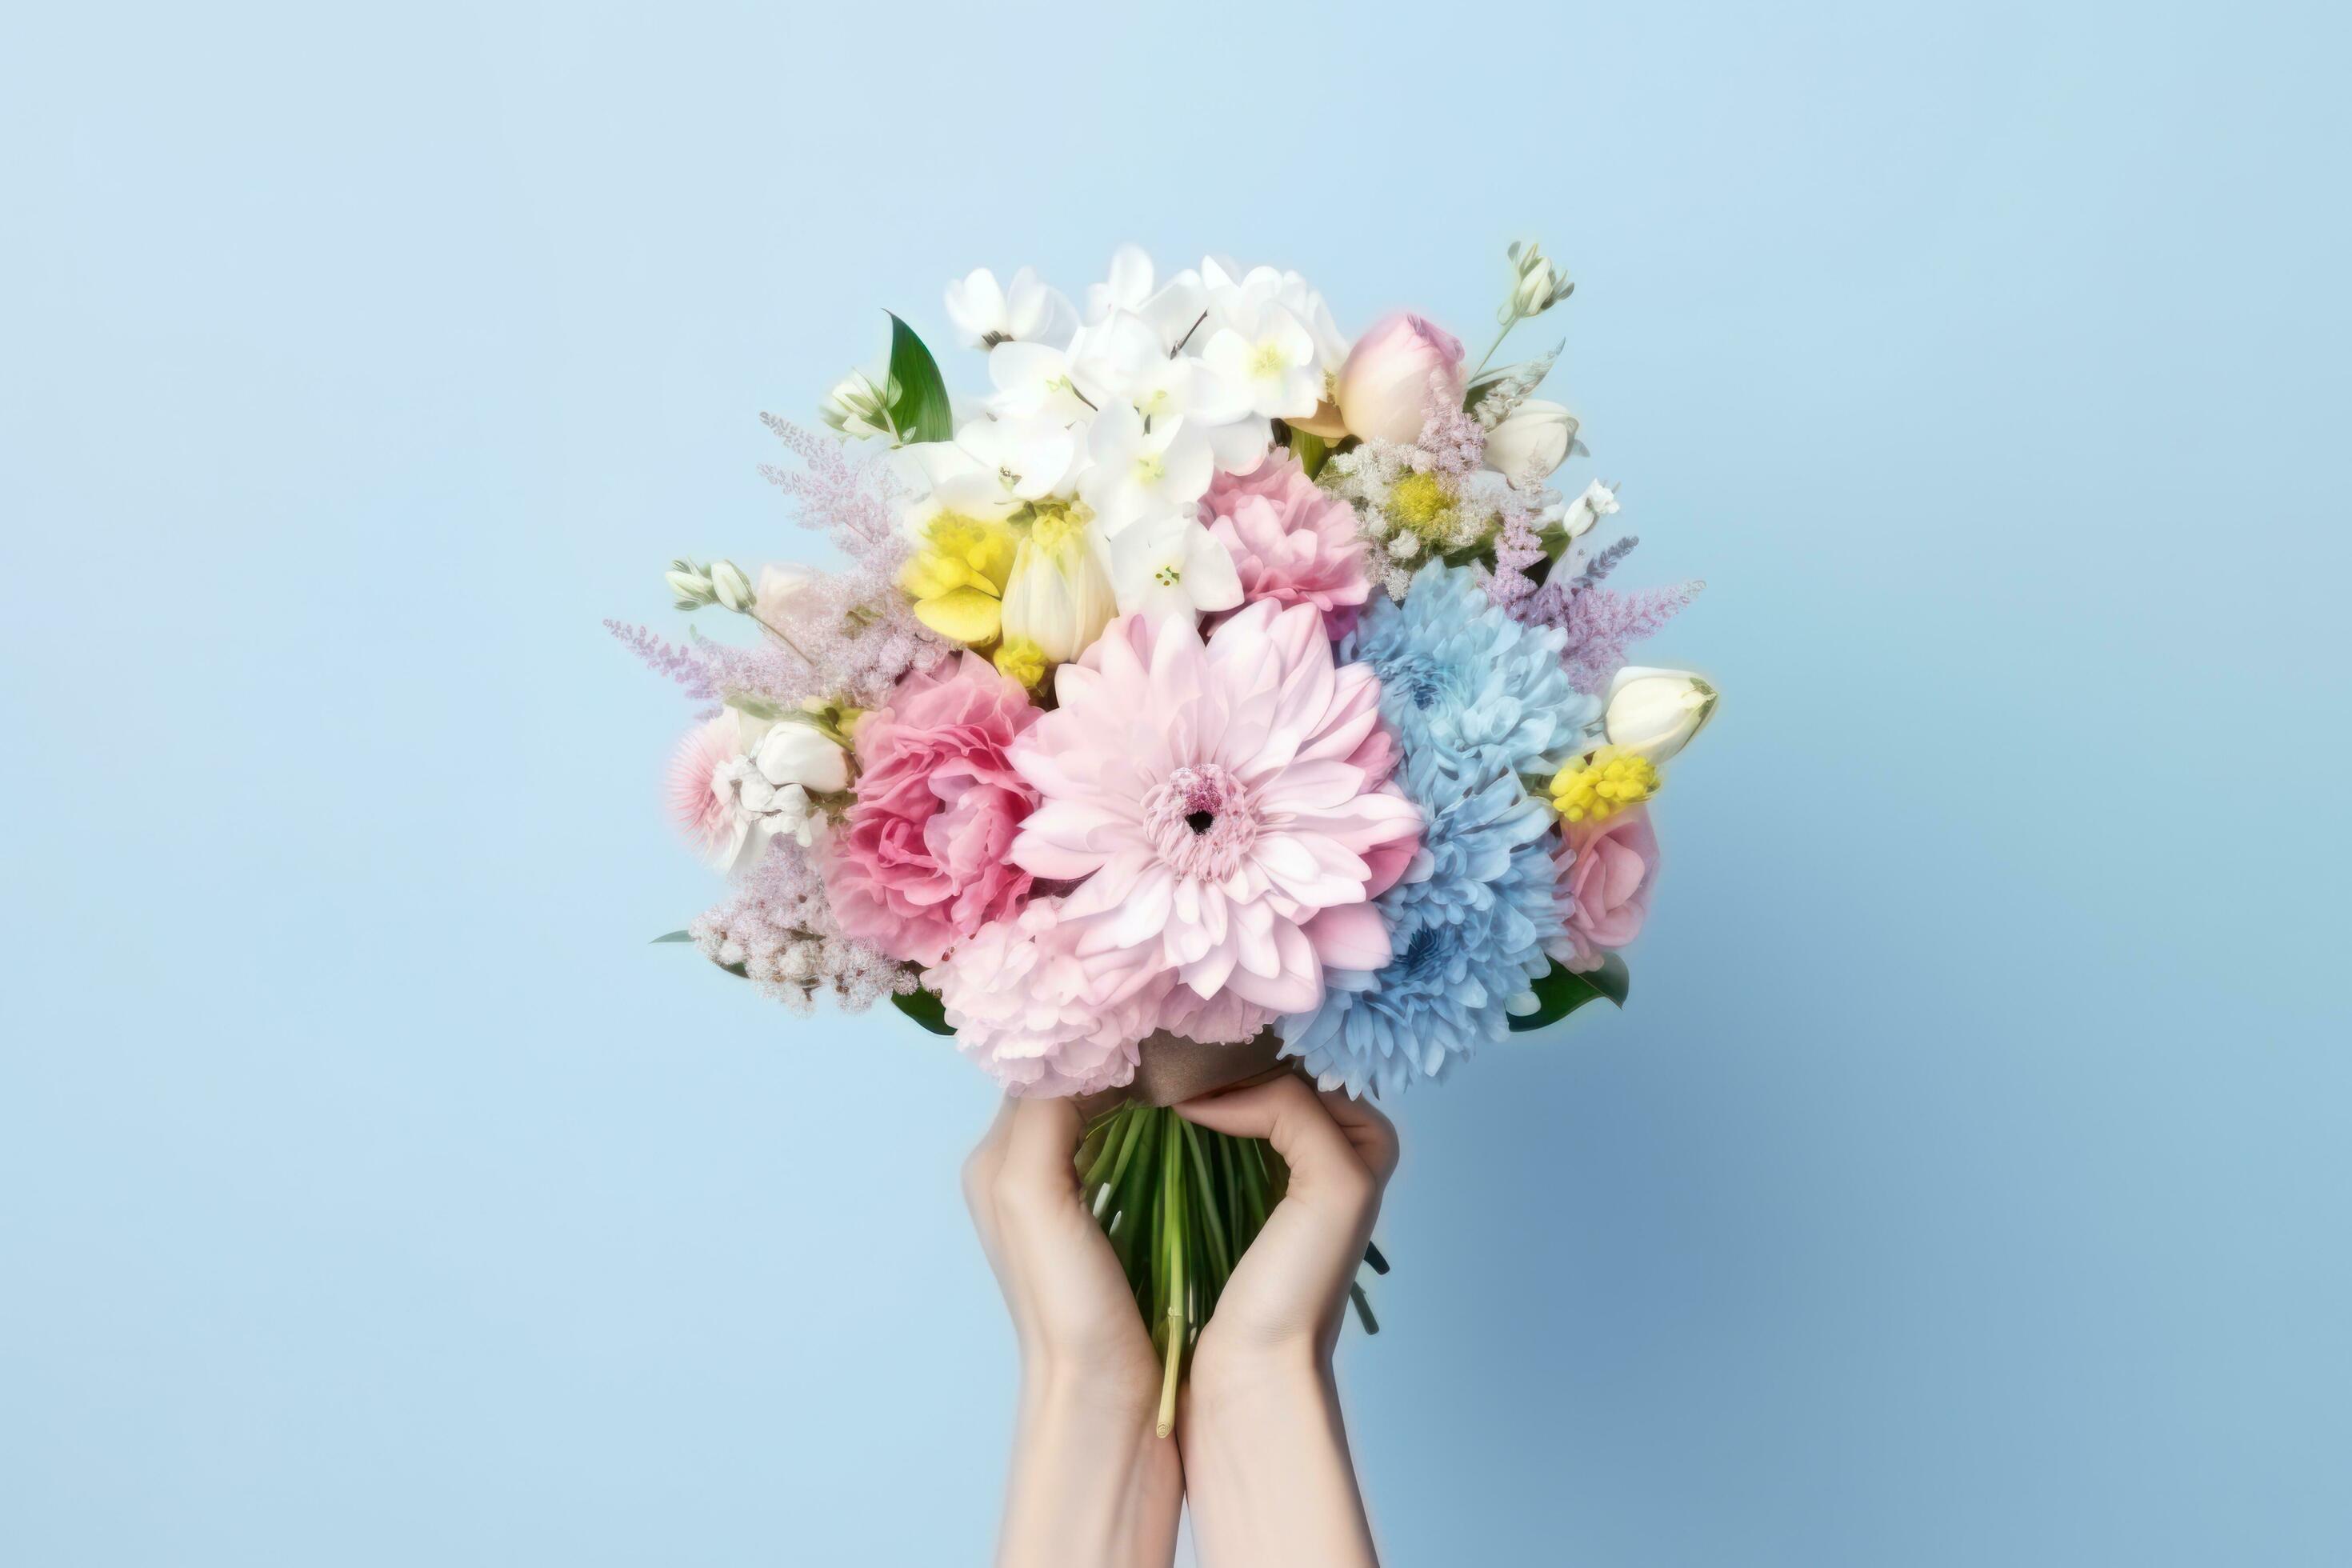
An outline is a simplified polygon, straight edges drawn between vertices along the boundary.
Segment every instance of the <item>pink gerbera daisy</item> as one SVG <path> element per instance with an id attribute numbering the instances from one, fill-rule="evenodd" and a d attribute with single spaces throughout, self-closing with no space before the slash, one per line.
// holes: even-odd
<path id="1" fill-rule="evenodd" d="M 1057 672 L 1058 710 L 1043 716 L 1013 744 L 1012 763 L 1042 799 L 1013 840 L 1012 861 L 1037 878 L 1077 884 L 1060 906 L 1061 922 L 1078 929 L 1077 954 L 1132 953 L 1206 999 L 1223 993 L 1277 1014 L 1309 1011 L 1322 1001 L 1324 962 L 1344 955 L 1350 968 L 1372 952 L 1387 962 L 1387 934 L 1366 899 L 1400 873 L 1420 826 L 1418 809 L 1382 783 L 1391 752 L 1376 713 L 1380 682 L 1367 665 L 1336 666 L 1318 607 L 1259 602 L 1240 609 L 1204 642 L 1188 617 L 1171 617 L 1155 629 L 1135 616 L 1114 621 L 1081 660 Z"/>

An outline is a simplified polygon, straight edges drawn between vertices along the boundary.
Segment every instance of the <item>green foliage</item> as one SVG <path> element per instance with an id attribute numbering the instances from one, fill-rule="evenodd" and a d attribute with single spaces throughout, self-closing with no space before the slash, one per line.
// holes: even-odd
<path id="1" fill-rule="evenodd" d="M 1608 953 L 1601 968 L 1586 973 L 1572 973 L 1555 962 L 1549 971 L 1531 986 L 1538 1004 L 1532 1013 L 1509 1018 L 1512 1032 L 1527 1032 L 1549 1026 L 1594 999 L 1605 999 L 1622 1008 L 1629 993 L 1630 973 L 1619 954 Z"/>
<path id="2" fill-rule="evenodd" d="M 919 338 L 904 321 L 892 313 L 893 335 L 888 371 L 889 415 L 902 441 L 941 441 L 952 438 L 952 419 L 949 395 L 936 361 Z"/>

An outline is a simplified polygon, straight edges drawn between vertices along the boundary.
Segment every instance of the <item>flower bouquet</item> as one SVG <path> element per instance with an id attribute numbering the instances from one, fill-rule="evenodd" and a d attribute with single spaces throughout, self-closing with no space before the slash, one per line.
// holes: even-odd
<path id="1" fill-rule="evenodd" d="M 1080 309 L 1024 268 L 1006 286 L 982 269 L 948 287 L 947 315 L 985 359 L 986 390 L 959 405 L 921 338 L 894 315 L 887 364 L 834 387 L 817 432 L 763 416 L 797 464 L 762 470 L 848 558 L 845 571 L 676 560 L 667 576 L 679 608 L 740 615 L 751 637 L 674 645 L 634 626 L 614 631 L 707 709 L 669 769 L 671 810 L 691 843 L 731 884 L 724 901 L 669 936 L 803 1012 L 822 995 L 855 1010 L 886 998 L 1023 1096 L 1095 1096 L 1078 1158 L 1083 1196 L 1104 1226 L 1166 1363 L 1162 1433 L 1186 1352 L 1283 1188 L 1286 1173 L 1266 1144 L 1199 1130 L 1167 1106 L 1269 1071 L 1305 1071 L 1325 1089 L 1391 1098 L 1417 1079 L 1442 1079 L 1475 1047 L 1627 993 L 1620 950 L 1643 925 L 1659 859 L 1647 808 L 1664 763 L 1708 721 L 1717 695 L 1695 674 L 1626 666 L 1626 648 L 1686 605 L 1696 583 L 1627 594 L 1607 584 L 1635 541 L 1594 539 L 1619 502 L 1608 483 L 1556 490 L 1552 475 L 1584 449 L 1569 409 L 1534 396 L 1560 351 L 1491 367 L 1514 327 L 1554 309 L 1572 289 L 1530 244 L 1517 246 L 1496 344 L 1474 366 L 1455 338 L 1417 315 L 1392 314 L 1351 341 L 1298 274 L 1210 259 L 1162 279 L 1141 252 L 1123 247 Z"/>

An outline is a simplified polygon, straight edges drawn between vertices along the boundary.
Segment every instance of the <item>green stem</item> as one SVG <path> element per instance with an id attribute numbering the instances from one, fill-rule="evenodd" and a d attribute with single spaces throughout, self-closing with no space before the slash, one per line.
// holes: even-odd
<path id="1" fill-rule="evenodd" d="M 1520 319 L 1516 313 L 1509 321 L 1505 322 L 1500 332 L 1465 380 L 1474 383 Z"/>
<path id="2" fill-rule="evenodd" d="M 1182 1122 L 1184 1142 L 1200 1184 L 1202 1201 L 1198 1205 L 1208 1231 L 1209 1255 L 1220 1277 L 1230 1278 L 1234 1266 L 1232 1250 L 1229 1247 L 1223 1219 L 1214 1200 L 1217 1193 L 1201 1143 L 1201 1133 L 1189 1122 Z"/>
<path id="3" fill-rule="evenodd" d="M 1185 1210 L 1181 1155 L 1176 1136 L 1169 1135 L 1161 1139 L 1165 1153 L 1162 1175 L 1168 1254 L 1168 1272 L 1166 1303 L 1167 1338 L 1162 1388 L 1156 1426 L 1157 1436 L 1168 1438 L 1173 1431 L 1179 1370 L 1186 1342 Z M 1172 1112 L 1162 1111 L 1158 1114 L 1172 1118 Z"/>

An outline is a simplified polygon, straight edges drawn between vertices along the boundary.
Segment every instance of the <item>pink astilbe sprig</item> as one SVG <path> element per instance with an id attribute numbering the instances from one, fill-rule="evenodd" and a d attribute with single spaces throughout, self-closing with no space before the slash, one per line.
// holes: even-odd
<path id="1" fill-rule="evenodd" d="M 1537 584 L 1527 570 L 1546 558 L 1546 550 L 1539 537 L 1538 515 L 1518 489 L 1506 490 L 1498 506 L 1501 523 L 1494 543 L 1495 565 L 1491 570 L 1481 569 L 1481 583 L 1491 603 L 1507 610 L 1537 591 Z"/>
<path id="2" fill-rule="evenodd" d="M 913 547 L 892 521 L 901 496 L 884 462 L 854 460 L 842 441 L 763 412 L 761 421 L 802 463 L 797 468 L 762 464 L 761 473 L 797 502 L 795 521 L 831 539 L 851 560 L 846 572 L 817 574 L 796 596 L 790 624 L 766 626 L 757 645 L 721 644 L 698 637 L 694 653 L 720 695 L 742 694 L 784 707 L 814 698 L 871 707 L 880 704 L 901 678 L 936 664 L 954 647 L 920 623 L 898 582 Z"/>
<path id="3" fill-rule="evenodd" d="M 808 1014 L 821 993 L 848 1011 L 861 1011 L 886 995 L 912 992 L 915 973 L 872 945 L 845 934 L 835 919 L 816 863 L 817 856 L 786 838 L 778 838 L 730 899 L 696 919 L 688 929 L 698 949 L 714 963 L 738 972 L 797 1013 Z"/>
<path id="4" fill-rule="evenodd" d="M 829 535 L 852 559 L 870 563 L 878 548 L 897 541 L 893 503 L 901 499 L 884 462 L 853 460 L 845 443 L 826 435 L 808 431 L 772 413 L 761 413 L 761 421 L 803 465 L 797 468 L 761 464 L 761 474 L 798 502 L 800 525 Z"/>
<path id="5" fill-rule="evenodd" d="M 1487 431 L 1463 406 L 1459 384 L 1441 372 L 1432 375 L 1423 407 L 1423 426 L 1415 446 L 1425 461 L 1415 466 L 1456 479 L 1475 472 L 1483 460 Z"/>

